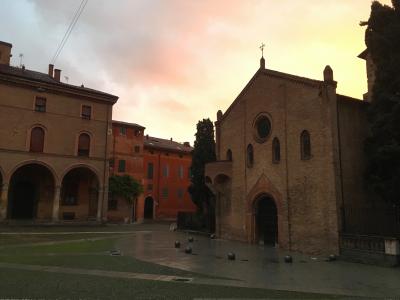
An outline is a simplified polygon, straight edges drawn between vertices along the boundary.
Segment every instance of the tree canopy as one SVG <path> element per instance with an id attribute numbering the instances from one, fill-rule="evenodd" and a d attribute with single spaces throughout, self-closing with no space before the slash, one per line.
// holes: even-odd
<path id="1" fill-rule="evenodd" d="M 191 177 L 191 183 L 189 190 L 192 200 L 197 206 L 199 211 L 203 211 L 204 205 L 205 204 L 210 207 L 212 196 L 210 191 L 205 184 L 205 167 L 206 163 L 216 161 L 214 134 L 214 126 L 210 119 L 204 119 L 197 123 L 197 131 L 195 135 L 196 139 L 194 144 L 194 148 L 192 154 Z"/>
<path id="2" fill-rule="evenodd" d="M 143 192 L 143 187 L 141 183 L 140 183 L 132 177 L 128 175 L 124 175 L 120 176 L 118 175 L 114 175 L 109 177 L 109 190 L 112 195 L 115 196 L 121 197 L 125 199 L 130 203 L 131 203 L 140 196 Z"/>
<path id="3" fill-rule="evenodd" d="M 390 202 L 400 204 L 400 89 L 400 0 L 392 0 L 393 7 L 383 5 L 377 1 L 372 2 L 370 18 L 367 22 L 362 22 L 361 25 L 367 25 L 365 40 L 368 52 L 376 68 L 374 85 L 372 93 L 372 102 L 369 109 L 370 134 L 365 143 L 367 158 L 366 183 L 375 193 L 383 199 Z"/>

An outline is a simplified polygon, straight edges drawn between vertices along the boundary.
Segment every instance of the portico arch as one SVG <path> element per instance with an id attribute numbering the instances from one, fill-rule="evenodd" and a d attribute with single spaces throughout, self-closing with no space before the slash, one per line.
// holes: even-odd
<path id="1" fill-rule="evenodd" d="M 16 165 L 8 172 L 8 177 L 6 173 L 4 173 L 5 177 L 11 180 L 12 175 L 14 174 L 16 170 L 24 166 L 31 164 L 39 165 L 45 167 L 52 175 L 53 176 L 55 185 L 58 185 L 60 181 L 59 182 L 59 177 L 57 174 L 57 173 L 53 167 L 47 163 L 43 161 L 37 160 L 26 160 L 21 162 Z"/>
<path id="2" fill-rule="evenodd" d="M 79 221 L 96 220 L 100 220 L 101 214 L 102 188 L 98 174 L 92 167 L 82 164 L 78 164 L 69 168 L 63 173 L 61 186 L 59 214 L 58 217 L 63 220 L 75 220 Z"/>
<path id="3" fill-rule="evenodd" d="M 52 215 L 52 210 L 56 180 L 54 172 L 47 164 L 37 161 L 31 161 L 29 162 L 21 163 L 12 170 L 9 182 L 8 198 L 7 203 L 7 217 L 11 219 L 29 219 L 50 220 Z"/>
<path id="4" fill-rule="evenodd" d="M 0 165 L 0 187 L 2 183 L 6 180 L 5 173 Z"/>

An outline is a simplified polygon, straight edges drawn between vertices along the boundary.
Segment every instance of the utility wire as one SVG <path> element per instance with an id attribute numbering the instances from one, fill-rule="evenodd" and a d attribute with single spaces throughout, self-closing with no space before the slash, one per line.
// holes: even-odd
<path id="1" fill-rule="evenodd" d="M 51 64 L 54 64 L 60 54 L 68 39 L 72 31 L 83 11 L 88 2 L 88 0 L 82 0 L 71 21 L 69 26 L 66 31 L 51 61 Z"/>

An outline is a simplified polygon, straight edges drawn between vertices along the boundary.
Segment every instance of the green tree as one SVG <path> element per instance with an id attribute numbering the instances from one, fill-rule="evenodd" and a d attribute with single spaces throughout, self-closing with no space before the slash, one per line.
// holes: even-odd
<path id="1" fill-rule="evenodd" d="M 361 25 L 367 25 L 365 40 L 367 48 L 376 68 L 372 100 L 369 110 L 370 134 L 365 143 L 367 158 L 366 183 L 373 191 L 385 201 L 400 204 L 400 98 L 400 0 L 392 0 L 393 7 L 383 5 L 377 1 L 372 2 L 370 18 L 367 22 L 362 22 Z"/>
<path id="2" fill-rule="evenodd" d="M 114 175 L 109 178 L 109 192 L 114 196 L 123 198 L 131 204 L 143 193 L 143 185 L 129 175 L 118 176 L 120 175 Z"/>
<path id="3" fill-rule="evenodd" d="M 215 210 L 212 194 L 205 183 L 205 164 L 216 160 L 214 134 L 214 126 L 210 119 L 204 119 L 197 123 L 197 131 L 195 135 L 196 139 L 194 143 L 194 148 L 192 152 L 191 179 L 191 184 L 188 190 L 191 196 L 192 201 L 196 204 L 199 212 L 203 213 L 206 207 L 209 213 L 213 214 Z"/>

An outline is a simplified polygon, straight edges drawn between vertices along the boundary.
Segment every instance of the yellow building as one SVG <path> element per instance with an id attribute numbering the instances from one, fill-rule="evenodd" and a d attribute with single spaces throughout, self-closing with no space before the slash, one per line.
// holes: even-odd
<path id="1" fill-rule="evenodd" d="M 80 86 L 76 86 L 60 82 L 61 70 L 55 69 L 50 64 L 48 74 L 10 66 L 11 44 L 0 41 L 0 183 L 1 189 L 0 220 L 27 219 L 46 222 L 64 220 L 87 221 L 100 221 L 106 219 L 108 196 L 108 154 L 111 148 L 112 126 L 112 107 L 119 97 Z"/>

